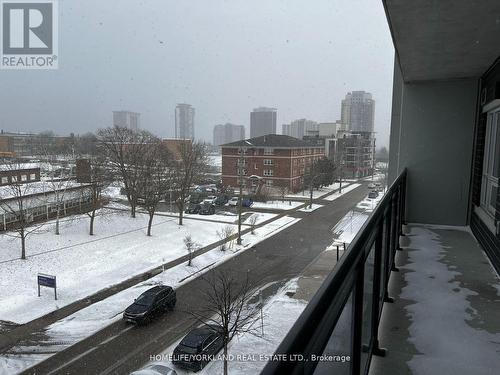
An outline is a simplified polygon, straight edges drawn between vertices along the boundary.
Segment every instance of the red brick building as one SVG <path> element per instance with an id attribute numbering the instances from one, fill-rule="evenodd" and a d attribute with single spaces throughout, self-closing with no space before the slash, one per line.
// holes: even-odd
<path id="1" fill-rule="evenodd" d="M 249 177 L 258 176 L 268 187 L 275 188 L 286 186 L 289 190 L 294 192 L 302 190 L 304 174 L 314 161 L 325 157 L 324 146 L 316 145 L 288 136 L 271 134 L 263 136 L 222 145 L 222 181 L 223 185 L 235 188 L 239 186 L 239 176 L 243 175 L 243 184 L 248 188 L 255 187 L 259 179 Z"/>
<path id="2" fill-rule="evenodd" d="M 182 147 L 191 147 L 192 143 L 192 139 L 162 139 L 162 142 L 168 150 L 174 157 L 177 161 L 181 159 L 181 153 Z"/>
<path id="3" fill-rule="evenodd" d="M 15 183 L 22 183 L 35 182 L 40 181 L 40 168 L 28 163 L 24 164 L 20 162 L 19 164 L 9 165 L 0 165 L 0 186 L 4 186 L 9 185 Z"/>

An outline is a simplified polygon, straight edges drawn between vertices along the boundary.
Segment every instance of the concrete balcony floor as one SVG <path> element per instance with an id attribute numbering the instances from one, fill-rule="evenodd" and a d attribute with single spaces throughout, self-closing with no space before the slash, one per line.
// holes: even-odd
<path id="1" fill-rule="evenodd" d="M 500 374 L 500 280 L 485 255 L 468 228 L 411 225 L 406 228 L 408 234 L 402 240 L 403 250 L 398 252 L 396 262 L 401 272 L 392 272 L 388 294 L 395 299 L 394 303 L 385 303 L 379 332 L 381 346 L 389 350 L 384 358 L 373 356 L 370 371 L 370 375 L 393 374 L 437 374 L 441 375 Z"/>

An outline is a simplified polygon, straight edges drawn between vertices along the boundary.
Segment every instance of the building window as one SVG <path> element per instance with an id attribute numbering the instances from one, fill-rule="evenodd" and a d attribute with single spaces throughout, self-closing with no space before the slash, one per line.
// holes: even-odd
<path id="1" fill-rule="evenodd" d="M 247 153 L 247 149 L 243 148 L 239 148 L 238 150 L 238 154 L 241 154 L 246 155 Z"/>
<path id="2" fill-rule="evenodd" d="M 273 181 L 271 180 L 266 180 L 266 186 L 269 187 L 273 186 Z"/>
<path id="3" fill-rule="evenodd" d="M 273 155 L 274 153 L 274 152 L 273 148 L 264 148 L 264 155 Z"/>
<path id="4" fill-rule="evenodd" d="M 273 176 L 273 170 L 269 170 L 265 169 L 263 172 L 263 175 L 266 176 Z"/>
<path id="5" fill-rule="evenodd" d="M 35 180 L 36 178 L 36 174 L 30 174 L 30 180 Z"/>
<path id="6" fill-rule="evenodd" d="M 11 182 L 17 182 L 18 180 L 17 176 L 11 176 Z"/>
<path id="7" fill-rule="evenodd" d="M 500 159 L 500 108 L 495 111 L 488 113 L 485 142 L 485 150 L 483 162 L 483 169 L 481 189 L 481 207 L 494 218 L 499 181 Z"/>
<path id="8" fill-rule="evenodd" d="M 1 183 L 3 184 L 7 184 L 8 182 L 8 177 L 2 177 L 1 179 Z"/>
<path id="9" fill-rule="evenodd" d="M 247 170 L 245 169 L 238 169 L 238 175 L 247 175 Z"/>
<path id="10" fill-rule="evenodd" d="M 27 181 L 27 175 L 21 175 L 21 181 Z"/>
<path id="11" fill-rule="evenodd" d="M 264 165 L 273 165 L 273 160 L 271 159 L 264 159 Z"/>

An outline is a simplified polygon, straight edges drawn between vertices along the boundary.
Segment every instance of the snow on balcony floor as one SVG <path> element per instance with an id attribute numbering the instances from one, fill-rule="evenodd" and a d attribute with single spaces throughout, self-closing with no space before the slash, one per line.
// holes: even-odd
<path id="1" fill-rule="evenodd" d="M 401 272 L 391 274 L 390 295 L 396 299 L 394 304 L 385 303 L 379 334 L 381 346 L 388 349 L 386 358 L 373 357 L 370 374 L 441 374 L 498 374 L 500 364 L 500 281 L 485 255 L 467 228 L 458 228 L 410 225 L 403 252 L 398 252 L 396 262 Z"/>

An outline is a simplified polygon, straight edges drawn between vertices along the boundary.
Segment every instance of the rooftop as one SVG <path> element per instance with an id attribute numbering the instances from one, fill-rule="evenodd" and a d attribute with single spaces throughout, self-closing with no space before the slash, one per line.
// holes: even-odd
<path id="1" fill-rule="evenodd" d="M 269 134 L 267 135 L 243 140 L 221 145 L 221 147 L 262 147 L 285 148 L 291 148 L 318 147 L 322 148 L 324 146 L 319 146 L 315 144 L 286 135 Z"/>

